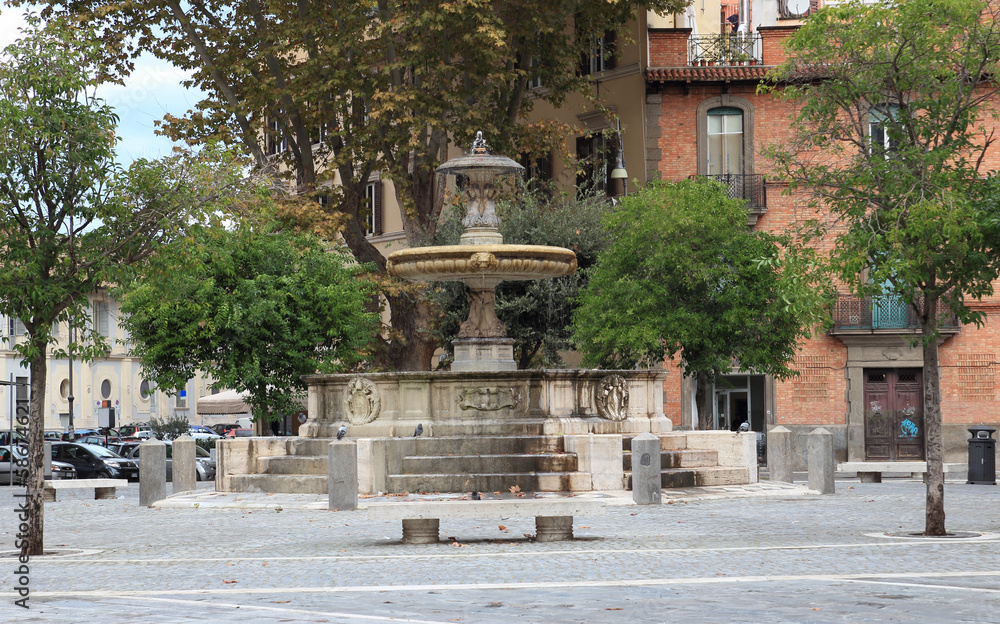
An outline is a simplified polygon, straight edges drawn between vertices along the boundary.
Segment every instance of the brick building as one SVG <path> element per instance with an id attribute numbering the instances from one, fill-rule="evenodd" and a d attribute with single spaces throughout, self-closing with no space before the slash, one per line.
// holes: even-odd
<path id="1" fill-rule="evenodd" d="M 793 105 L 756 90 L 769 69 L 784 60 L 782 42 L 797 29 L 797 20 L 779 20 L 755 27 L 753 33 L 698 35 L 692 27 L 647 28 L 645 36 L 649 51 L 645 98 L 646 179 L 680 180 L 693 175 L 711 175 L 729 187 L 731 196 L 745 198 L 751 209 L 750 226 L 770 232 L 784 232 L 809 215 L 803 196 L 789 195 L 785 187 L 773 180 L 761 155 L 761 146 L 788 137 Z M 920 331 L 915 317 L 899 299 L 890 296 L 861 300 L 845 292 L 839 296 L 832 330 L 802 343 L 793 366 L 801 375 L 783 382 L 759 375 L 736 373 L 715 387 L 715 427 L 732 427 L 747 419 L 756 432 L 781 424 L 795 432 L 800 457 L 806 446 L 803 436 L 819 425 L 833 432 L 839 461 L 924 459 L 921 379 L 922 351 L 908 339 Z M 997 362 L 1000 345 L 1000 297 L 995 296 L 972 305 L 989 314 L 984 327 L 949 325 L 943 329 L 940 347 L 942 404 L 946 461 L 965 462 L 969 426 L 977 424 L 997 425 Z M 695 422 L 691 382 L 674 370 L 665 389 L 665 408 L 676 425 L 683 427 Z"/>

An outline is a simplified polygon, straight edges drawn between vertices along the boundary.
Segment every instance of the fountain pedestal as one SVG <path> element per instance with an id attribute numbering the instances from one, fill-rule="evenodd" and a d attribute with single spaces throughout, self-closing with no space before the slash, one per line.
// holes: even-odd
<path id="1" fill-rule="evenodd" d="M 451 371 L 456 372 L 483 371 L 510 371 L 517 370 L 517 365 L 513 357 L 513 347 L 515 340 L 508 338 L 469 337 L 471 338 L 460 338 L 453 340 L 454 359 L 451 366 Z"/>

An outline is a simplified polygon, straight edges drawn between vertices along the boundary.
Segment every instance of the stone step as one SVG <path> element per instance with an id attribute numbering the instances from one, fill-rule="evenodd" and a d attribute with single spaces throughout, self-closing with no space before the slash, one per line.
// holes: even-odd
<path id="1" fill-rule="evenodd" d="M 430 425 L 424 423 L 425 429 L 429 428 L 432 435 L 436 437 L 481 436 L 510 437 L 533 437 L 544 436 L 544 421 L 538 420 L 526 420 L 524 421 L 504 422 L 500 421 L 486 422 L 441 422 Z"/>
<path id="2" fill-rule="evenodd" d="M 521 453 L 517 454 L 434 455 L 408 456 L 403 459 L 402 474 L 429 474 L 434 472 L 447 473 L 520 473 L 543 472 L 570 472 L 578 470 L 578 463 L 576 454 L 562 453 L 556 454 L 552 453 L 530 454 Z"/>
<path id="3" fill-rule="evenodd" d="M 320 456 L 289 455 L 291 456 L 279 456 L 263 457 L 259 460 L 262 473 L 276 475 L 315 475 L 328 476 L 328 456 Z"/>
<path id="4" fill-rule="evenodd" d="M 699 467 L 697 468 L 677 468 L 663 470 L 661 474 L 661 488 L 670 488 L 697 487 L 720 485 L 737 485 L 749 483 L 749 474 L 747 468 L 733 467 Z M 626 489 L 632 490 L 631 478 L 631 472 L 625 474 Z"/>
<path id="5" fill-rule="evenodd" d="M 510 493 L 510 487 L 517 486 L 522 492 L 553 491 L 581 491 L 590 489 L 592 481 L 592 474 L 582 472 L 554 472 L 550 473 L 455 474 L 425 474 L 389 475 L 387 487 L 390 493 L 413 492 L 469 492 L 473 491 Z"/>
<path id="6" fill-rule="evenodd" d="M 436 437 L 418 438 L 413 440 L 415 445 L 409 455 L 471 455 L 532 453 L 564 453 L 564 440 L 562 436 L 522 436 Z"/>
<path id="7" fill-rule="evenodd" d="M 287 443 L 287 447 L 290 455 L 301 456 L 328 456 L 328 446 L 331 440 L 319 438 L 315 439 L 305 438 L 290 438 Z"/>
<path id="8" fill-rule="evenodd" d="M 309 494 L 325 494 L 329 493 L 328 476 L 296 474 L 279 475 L 261 474 L 246 474 L 244 475 L 234 475 L 229 477 L 233 486 L 230 491 L 237 492 L 294 493 Z"/>
<path id="9" fill-rule="evenodd" d="M 688 448 L 687 443 L 687 436 L 683 433 L 662 433 L 657 434 L 661 441 L 661 450 L 666 451 L 685 450 Z M 632 437 L 623 437 L 623 450 L 627 452 L 631 452 L 631 445 Z"/>
<path id="10" fill-rule="evenodd" d="M 676 451 L 665 451 L 661 452 L 661 469 L 681 468 L 710 467 L 718 466 L 718 452 L 713 450 L 680 450 Z M 632 457 L 630 452 L 623 455 L 623 465 L 625 471 L 631 471 L 632 467 Z"/>

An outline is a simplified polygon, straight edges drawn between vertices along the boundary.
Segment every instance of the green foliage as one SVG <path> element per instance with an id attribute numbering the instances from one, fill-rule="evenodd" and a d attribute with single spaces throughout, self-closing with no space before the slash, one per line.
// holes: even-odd
<path id="1" fill-rule="evenodd" d="M 606 198 L 590 197 L 579 200 L 565 197 L 550 201 L 521 188 L 521 202 L 510 200 L 498 202 L 497 211 L 505 244 L 545 245 L 568 248 L 577 254 L 578 271 L 572 275 L 543 280 L 502 282 L 496 289 L 496 313 L 505 326 L 509 337 L 514 339 L 515 358 L 519 369 L 563 366 L 559 352 L 572 349 L 570 321 L 576 295 L 586 283 L 589 269 L 595 264 L 598 254 L 609 242 L 602 225 L 602 217 L 610 205 Z M 457 335 L 460 323 L 469 315 L 464 284 L 454 282 L 437 285 L 435 299 L 444 308 L 444 315 L 436 327 L 439 345 L 451 352 L 451 339 Z M 439 244 L 457 244 L 462 231 L 460 220 L 464 213 L 462 208 L 449 215 L 440 230 Z"/>
<path id="2" fill-rule="evenodd" d="M 831 211 L 834 219 L 816 223 L 814 234 L 834 233 L 837 243 L 830 260 L 840 279 L 860 295 L 880 294 L 887 287 L 913 306 L 923 321 L 925 341 L 937 339 L 937 313 L 927 306 L 940 301 L 963 322 L 981 322 L 983 317 L 964 303 L 993 293 L 992 282 L 1000 275 L 995 182 L 984 184 L 983 157 L 995 140 L 983 122 L 998 119 L 997 86 L 991 79 L 1000 55 L 1000 37 L 994 8 L 985 2 L 962 0 L 918 0 L 875 4 L 847 3 L 818 12 L 788 41 L 790 60 L 774 73 L 773 94 L 799 104 L 794 140 L 766 148 L 792 186 L 813 193 L 814 205 Z M 874 121 L 885 131 L 885 141 L 872 140 L 871 125 Z"/>
<path id="3" fill-rule="evenodd" d="M 350 370 L 366 361 L 377 329 L 377 313 L 367 311 L 375 290 L 361 275 L 365 267 L 356 265 L 340 249 L 329 249 L 311 235 L 288 233 L 266 225 L 244 224 L 234 229 L 217 227 L 193 229 L 188 239 L 161 254 L 120 290 L 122 322 L 130 334 L 132 353 L 142 361 L 144 373 L 161 388 L 180 388 L 200 369 L 216 380 L 217 385 L 247 393 L 256 418 L 270 418 L 302 409 L 297 400 L 305 391 L 302 375 Z"/>
<path id="4" fill-rule="evenodd" d="M 729 199 L 723 187 L 714 181 L 703 179 L 671 183 L 655 183 L 627 198 L 604 220 L 613 242 L 599 257 L 573 317 L 576 337 L 586 364 L 627 369 L 638 365 L 657 367 L 667 358 L 679 357 L 686 375 L 700 374 L 710 379 L 728 373 L 734 368 L 785 377 L 795 374 L 788 366 L 795 353 L 797 340 L 809 333 L 827 291 L 817 273 L 810 277 L 791 275 L 779 259 L 779 238 L 749 229 L 744 202 Z"/>
<path id="5" fill-rule="evenodd" d="M 196 445 L 208 451 L 215 449 L 218 438 L 211 437 L 213 438 L 196 438 L 195 441 Z"/>
<path id="6" fill-rule="evenodd" d="M 285 177 L 307 201 L 295 206 L 287 217 L 296 224 L 315 227 L 330 239 L 337 229 L 358 261 L 384 268 L 386 261 L 368 238 L 365 188 L 373 171 L 392 179 L 408 245 L 433 237 L 444 206 L 434 168 L 446 157 L 450 142 L 467 147 L 479 129 L 498 153 L 548 155 L 570 131 L 552 120 L 529 122 L 529 113 L 538 101 L 561 105 L 572 93 L 595 101 L 593 85 L 577 68 L 604 31 L 619 31 L 624 42 L 628 23 L 648 8 L 666 14 L 680 11 L 690 0 L 655 0 L 651 2 L 587 0 L 528 1 L 344 0 L 309 2 L 238 0 L 232 2 L 191 4 L 165 0 L 108 4 L 103 0 L 75 0 L 71 2 L 46 2 L 47 11 L 78 17 L 103 29 L 107 65 L 125 73 L 139 51 L 147 51 L 190 73 L 190 84 L 207 94 L 185 118 L 168 117 L 162 128 L 168 136 L 198 144 L 212 139 L 243 147 L 260 168 Z M 393 318 L 385 364 L 403 368 L 425 368 L 434 343 L 426 333 L 431 317 L 419 287 L 385 280 L 383 293 Z M 528 79 L 539 79 L 545 88 L 528 93 Z M 329 200 L 321 209 L 314 198 L 321 193 Z M 288 146 L 271 155 L 267 144 Z"/>
<path id="7" fill-rule="evenodd" d="M 154 417 L 150 419 L 150 427 L 157 439 L 164 440 L 173 440 L 183 435 L 188 433 L 190 425 L 187 417 L 183 415 L 174 413 L 162 419 L 158 419 Z"/>

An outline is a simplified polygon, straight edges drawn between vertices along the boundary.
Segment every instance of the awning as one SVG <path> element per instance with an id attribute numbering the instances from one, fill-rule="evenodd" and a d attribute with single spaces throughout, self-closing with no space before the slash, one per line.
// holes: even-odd
<path id="1" fill-rule="evenodd" d="M 244 401 L 244 397 L 238 392 L 234 390 L 225 390 L 213 395 L 210 395 L 199 398 L 196 403 L 196 414 L 251 414 L 251 407 Z"/>

